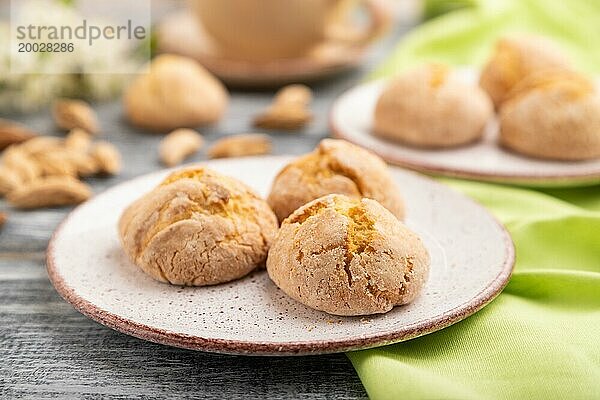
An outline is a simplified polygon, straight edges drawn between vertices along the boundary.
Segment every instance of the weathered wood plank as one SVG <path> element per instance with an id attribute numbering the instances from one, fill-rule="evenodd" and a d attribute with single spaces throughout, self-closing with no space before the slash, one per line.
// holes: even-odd
<path id="1" fill-rule="evenodd" d="M 0 364 L 0 386 L 2 395 L 8 398 L 30 397 L 47 398 L 58 396 L 84 398 L 109 395 L 115 398 L 141 399 L 150 397 L 195 398 L 283 398 L 290 397 L 317 398 L 325 394 L 332 398 L 365 398 L 364 390 L 346 357 L 342 355 L 315 357 L 291 357 L 277 358 L 228 356 L 183 350 L 146 342 L 111 330 L 93 322 L 77 312 L 61 299 L 48 282 L 42 258 L 31 260 L 0 260 L 0 352 L 2 360 Z"/>

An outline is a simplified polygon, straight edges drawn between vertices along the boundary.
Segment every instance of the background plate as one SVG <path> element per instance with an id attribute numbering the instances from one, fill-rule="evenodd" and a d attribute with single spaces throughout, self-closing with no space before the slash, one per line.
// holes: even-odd
<path id="1" fill-rule="evenodd" d="M 365 317 L 338 317 L 310 309 L 288 297 L 271 283 L 264 269 L 228 284 L 197 288 L 171 286 L 153 280 L 130 262 L 122 251 L 117 234 L 117 221 L 126 206 L 159 183 L 168 172 L 157 172 L 117 185 L 75 209 L 55 232 L 48 249 L 47 262 L 49 276 L 57 291 L 80 312 L 109 327 L 146 340 L 185 348 L 225 353 L 276 355 L 329 353 L 372 347 L 409 339 L 441 329 L 470 315 L 492 300 L 507 283 L 514 263 L 514 249 L 508 233 L 483 207 L 442 185 L 413 173 L 393 168 L 394 176 L 402 189 L 407 205 L 407 224 L 423 237 L 432 259 L 430 278 L 421 296 L 410 305 L 395 308 L 387 314 Z M 261 157 L 204 162 L 206 166 L 244 181 L 263 195 L 267 195 L 273 176 L 292 158 L 288 157 Z"/>
<path id="2" fill-rule="evenodd" d="M 483 140 L 473 144 L 458 148 L 442 150 L 434 150 L 413 148 L 379 138 L 371 134 L 374 110 L 378 98 L 387 83 L 384 79 L 357 86 L 343 94 L 335 101 L 330 114 L 330 127 L 336 137 L 344 139 L 371 150 L 390 163 L 431 174 L 479 180 L 544 187 L 561 187 L 600 184 L 600 160 L 577 162 L 569 162 L 549 161 L 524 157 L 507 151 L 497 145 L 498 126 L 496 121 L 490 121 Z M 479 75 L 474 69 L 464 68 L 456 72 L 466 81 L 476 83 Z"/>

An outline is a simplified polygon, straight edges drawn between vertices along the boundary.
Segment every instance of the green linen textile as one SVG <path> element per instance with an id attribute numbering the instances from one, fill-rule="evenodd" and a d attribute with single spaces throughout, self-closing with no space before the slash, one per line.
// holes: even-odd
<path id="1" fill-rule="evenodd" d="M 440 180 L 480 202 L 506 225 L 516 245 L 517 262 L 513 276 L 502 294 L 480 312 L 444 330 L 402 343 L 348 354 L 371 399 L 600 399 L 600 186 L 578 188 L 541 190 L 451 179 Z M 389 76 L 407 67 L 425 61 L 441 61 L 456 65 L 480 64 L 488 55 L 496 38 L 507 32 L 534 32 L 552 37 L 571 55 L 580 69 L 590 72 L 600 72 L 600 1 L 582 0 L 471 0 L 471 7 L 450 13 L 426 22 L 404 38 L 387 61 L 374 73 L 373 77 Z M 431 1 L 440 5 L 443 0 Z"/>

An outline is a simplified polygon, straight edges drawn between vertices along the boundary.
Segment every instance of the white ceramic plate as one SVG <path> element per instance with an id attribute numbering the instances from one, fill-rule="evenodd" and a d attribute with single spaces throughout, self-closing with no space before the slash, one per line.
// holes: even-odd
<path id="1" fill-rule="evenodd" d="M 315 354 L 367 348 L 405 340 L 441 329 L 474 313 L 492 300 L 507 283 L 514 263 L 513 245 L 507 232 L 484 208 L 442 185 L 413 173 L 393 168 L 393 174 L 403 191 L 407 205 L 407 224 L 421 235 L 431 255 L 432 263 L 430 278 L 421 296 L 410 305 L 396 308 L 387 314 L 367 317 L 338 317 L 310 309 L 288 297 L 273 284 L 263 269 L 239 280 L 217 286 L 196 288 L 172 286 L 152 280 L 129 261 L 120 247 L 116 227 L 119 216 L 127 205 L 160 182 L 168 171 L 150 174 L 113 187 L 74 210 L 56 231 L 47 250 L 49 277 L 59 293 L 79 311 L 97 321 L 119 331 L 151 341 L 185 348 L 236 354 Z M 289 161 L 290 157 L 261 157 L 207 162 L 206 166 L 244 181 L 265 196 L 273 177 Z"/>
<path id="2" fill-rule="evenodd" d="M 600 160 L 577 162 L 569 162 L 549 161 L 530 158 L 509 152 L 497 145 L 498 125 L 496 121 L 490 121 L 483 140 L 476 143 L 455 149 L 437 150 L 417 149 L 376 137 L 371 134 L 373 122 L 374 109 L 378 98 L 387 83 L 384 79 L 357 86 L 345 93 L 335 101 L 330 114 L 330 126 L 334 136 L 344 139 L 371 150 L 391 163 L 430 174 L 450 176 L 463 178 L 542 187 L 555 187 L 600 184 Z M 466 81 L 474 83 L 478 82 L 478 73 L 473 69 L 463 68 L 456 72 Z"/>

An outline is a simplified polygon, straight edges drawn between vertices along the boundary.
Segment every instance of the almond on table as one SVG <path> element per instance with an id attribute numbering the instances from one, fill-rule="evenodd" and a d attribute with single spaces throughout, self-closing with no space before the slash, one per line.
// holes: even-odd
<path id="1" fill-rule="evenodd" d="M 43 176 L 64 175 L 84 177 L 97 174 L 99 169 L 98 164 L 94 158 L 88 152 L 76 151 L 65 147 L 49 152 L 39 153 L 34 156 L 34 158 L 41 170 Z"/>
<path id="2" fill-rule="evenodd" d="M 312 91 L 306 85 L 289 85 L 279 90 L 276 94 L 273 102 L 270 107 L 260 114 L 255 117 L 254 122 L 255 127 L 267 129 L 296 130 L 301 129 L 312 120 L 312 114 L 309 108 L 312 98 Z"/>
<path id="3" fill-rule="evenodd" d="M 168 134 L 160 143 L 159 152 L 159 156 L 162 163 L 167 166 L 174 166 L 181 163 L 186 158 L 197 152 L 203 146 L 204 141 L 201 135 L 196 131 L 189 129 L 177 129 Z"/>
<path id="4" fill-rule="evenodd" d="M 77 176 L 77 170 L 75 166 L 64 157 L 63 152 L 49 152 L 47 153 L 43 153 L 36 155 L 34 159 L 37 163 L 41 171 L 41 175 L 46 176 Z"/>
<path id="5" fill-rule="evenodd" d="M 60 99 L 55 102 L 53 106 L 53 116 L 56 124 L 60 129 L 69 130 L 76 128 L 80 128 L 90 133 L 94 134 L 99 131 L 99 125 L 97 116 L 95 112 L 87 102 L 81 100 L 67 99 Z"/>
<path id="6" fill-rule="evenodd" d="M 23 150 L 22 146 L 17 145 L 13 145 L 3 152 L 1 161 L 4 166 L 18 175 L 21 181 L 26 182 L 34 179 L 41 175 L 42 171 L 38 164 L 27 152 Z"/>
<path id="7" fill-rule="evenodd" d="M 4 166 L 0 166 L 0 196 L 2 196 L 14 189 L 22 182 L 20 176 L 16 173 L 10 169 Z"/>
<path id="8" fill-rule="evenodd" d="M 271 139 L 267 135 L 261 134 L 240 134 L 226 137 L 215 142 L 208 151 L 209 158 L 223 158 L 270 154 L 272 147 Z"/>
<path id="9" fill-rule="evenodd" d="M 80 151 L 85 151 L 89 150 L 92 142 L 91 135 L 84 130 L 79 128 L 73 128 L 68 134 L 65 138 L 65 142 L 64 143 L 67 148 Z"/>
<path id="10" fill-rule="evenodd" d="M 98 142 L 92 147 L 91 153 L 98 165 L 98 172 L 109 175 L 115 175 L 119 173 L 121 169 L 121 155 L 117 148 L 109 142 Z"/>
<path id="11" fill-rule="evenodd" d="M 254 123 L 255 127 L 264 129 L 299 130 L 312 120 L 312 114 L 308 111 L 302 108 L 292 107 L 285 105 L 276 105 L 278 106 L 273 106 L 266 112 L 256 117 Z"/>
<path id="12" fill-rule="evenodd" d="M 11 145 L 21 143 L 34 137 L 37 136 L 36 133 L 30 130 L 21 124 L 11 121 L 3 119 L 0 119 L 0 151 L 10 146 Z"/>
<path id="13" fill-rule="evenodd" d="M 39 153 L 45 153 L 59 149 L 63 147 L 65 140 L 62 138 L 50 136 L 38 136 L 23 143 L 18 146 L 19 150 L 20 150 L 29 155 L 35 155 Z"/>
<path id="14" fill-rule="evenodd" d="M 284 87 L 277 92 L 274 99 L 274 104 L 295 104 L 301 106 L 309 106 L 312 100 L 312 90 L 308 87 L 304 85 L 296 84 L 292 84 Z"/>
<path id="15" fill-rule="evenodd" d="M 0 197 L 5 196 L 10 204 L 18 208 L 36 208 L 77 204 L 88 199 L 92 192 L 89 186 L 77 179 L 99 174 L 112 175 L 117 174 L 121 168 L 121 156 L 117 148 L 110 143 L 101 141 L 94 143 L 90 134 L 81 128 L 73 128 L 65 138 L 49 136 L 36 136 L 20 144 L 13 144 L 3 151 L 0 161 Z"/>
<path id="16" fill-rule="evenodd" d="M 73 151 L 69 149 L 65 149 L 62 154 L 64 161 L 72 165 L 76 175 L 80 177 L 87 177 L 95 175 L 100 172 L 100 167 L 96 159 L 93 155 L 88 152 Z"/>
<path id="17" fill-rule="evenodd" d="M 17 208 L 28 209 L 43 207 L 48 207 L 78 204 L 90 198 L 92 194 L 91 188 L 86 184 L 74 178 L 66 176 L 54 176 L 52 177 L 40 178 L 20 186 L 16 189 L 8 193 L 7 198 L 8 202 L 13 206 Z"/>

